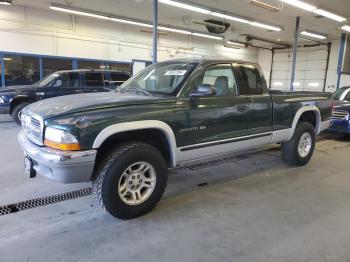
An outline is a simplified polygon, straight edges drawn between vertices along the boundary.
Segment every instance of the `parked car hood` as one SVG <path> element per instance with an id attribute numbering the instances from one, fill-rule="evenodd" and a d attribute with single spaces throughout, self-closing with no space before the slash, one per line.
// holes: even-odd
<path id="1" fill-rule="evenodd" d="M 335 110 L 346 110 L 350 112 L 350 101 L 334 100 L 334 106 Z"/>
<path id="2" fill-rule="evenodd" d="M 59 115 L 63 115 L 75 113 L 92 110 L 96 110 L 104 108 L 120 107 L 122 106 L 143 104 L 165 102 L 176 99 L 172 97 L 158 96 L 151 96 L 139 95 L 130 93 L 126 94 L 126 93 L 123 94 L 112 91 L 113 92 L 99 93 L 94 93 L 71 95 L 46 99 L 32 104 L 27 107 L 29 111 L 40 116 L 44 119 L 48 119 Z"/>
<path id="3" fill-rule="evenodd" d="M 26 92 L 35 91 L 41 88 L 35 85 L 21 85 L 19 86 L 12 86 L 7 88 L 1 89 L 0 90 L 0 94 L 10 94 L 15 93 Z"/>

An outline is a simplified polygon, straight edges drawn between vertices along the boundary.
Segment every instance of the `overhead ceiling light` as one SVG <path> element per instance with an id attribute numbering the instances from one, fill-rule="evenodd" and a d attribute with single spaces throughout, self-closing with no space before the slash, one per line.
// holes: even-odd
<path id="1" fill-rule="evenodd" d="M 92 17 L 100 19 L 107 20 L 110 18 L 107 16 L 91 13 L 87 11 L 81 11 L 76 9 L 70 8 L 66 8 L 63 6 L 52 4 L 51 3 L 50 9 L 57 11 L 73 14 L 78 15 Z"/>
<path id="2" fill-rule="evenodd" d="M 12 61 L 13 59 L 9 57 L 4 57 L 3 60 L 6 61 Z"/>
<path id="3" fill-rule="evenodd" d="M 219 40 L 223 40 L 223 37 L 220 37 L 206 34 L 198 33 L 193 33 L 191 34 L 195 36 L 202 37 L 212 39 Z"/>
<path id="4" fill-rule="evenodd" d="M 107 20 L 115 22 L 120 23 L 128 24 L 137 26 L 149 28 L 153 28 L 153 25 L 150 23 L 134 20 L 123 18 L 110 16 L 96 13 L 92 13 L 88 11 L 85 11 L 68 7 L 52 4 L 50 8 L 57 11 L 64 12 L 76 15 L 89 16 L 95 18 Z M 158 30 L 172 32 L 182 34 L 191 35 L 213 39 L 218 40 L 223 40 L 223 38 L 221 37 L 211 35 L 202 33 L 192 33 L 191 31 L 180 29 L 163 26 L 158 26 Z"/>
<path id="5" fill-rule="evenodd" d="M 158 26 L 158 30 L 162 30 L 172 32 L 183 34 L 187 34 L 188 35 L 193 34 L 189 31 L 178 29 L 171 28 L 162 26 Z"/>
<path id="6" fill-rule="evenodd" d="M 281 27 L 273 26 L 265 24 L 258 22 L 252 21 L 254 22 L 250 22 L 250 25 L 258 27 L 263 28 L 274 31 L 281 31 L 282 29 Z"/>
<path id="7" fill-rule="evenodd" d="M 302 35 L 311 37 L 319 39 L 327 39 L 327 36 L 317 33 L 304 30 L 304 32 L 303 30 L 300 34 Z"/>
<path id="8" fill-rule="evenodd" d="M 310 87 L 319 87 L 320 85 L 320 83 L 314 82 L 310 83 L 307 85 Z"/>
<path id="9" fill-rule="evenodd" d="M 204 14 L 210 14 L 211 12 L 210 10 L 203 8 L 195 6 L 192 5 L 179 2 L 170 0 L 159 0 L 160 3 L 169 5 L 180 8 L 185 9 L 196 12 Z"/>
<path id="10" fill-rule="evenodd" d="M 284 3 L 295 6 L 296 7 L 300 8 L 304 10 L 312 12 L 317 9 L 317 7 L 306 3 L 298 0 L 280 0 Z"/>
<path id="11" fill-rule="evenodd" d="M 349 25 L 345 25 L 340 28 L 345 31 L 350 32 L 350 26 Z"/>
<path id="12" fill-rule="evenodd" d="M 243 18 L 237 17 L 230 15 L 223 14 L 218 12 L 212 12 L 211 15 L 222 18 L 229 20 L 235 21 L 243 23 L 249 23 L 252 21 Z"/>
<path id="13" fill-rule="evenodd" d="M 273 86 L 283 86 L 283 82 L 275 82 L 274 81 Z"/>
<path id="14" fill-rule="evenodd" d="M 233 41 L 227 41 L 227 44 L 238 46 L 242 47 L 246 47 L 246 45 L 242 43 Z"/>
<path id="15" fill-rule="evenodd" d="M 124 19 L 116 18 L 109 18 L 110 20 L 115 22 L 128 24 L 144 27 L 152 28 L 153 26 L 150 24 L 134 21 Z"/>
<path id="16" fill-rule="evenodd" d="M 281 10 L 280 8 L 270 4 L 257 0 L 251 0 L 250 2 L 251 4 L 261 8 L 263 8 L 270 11 L 277 12 Z"/>
<path id="17" fill-rule="evenodd" d="M 328 18 L 339 22 L 345 22 L 347 19 L 338 15 L 335 14 L 322 9 L 317 9 L 313 11 L 315 13 Z"/>
<path id="18" fill-rule="evenodd" d="M 214 16 L 233 21 L 238 22 L 249 24 L 270 30 L 276 31 L 280 31 L 283 29 L 282 28 L 257 22 L 255 22 L 251 20 L 237 16 L 222 13 L 218 11 L 213 11 L 202 7 L 196 6 L 189 4 L 171 0 L 159 0 L 159 2 L 165 4 L 181 8 L 200 13 Z"/>
<path id="19" fill-rule="evenodd" d="M 0 1 L 0 4 L 3 5 L 8 5 L 8 6 L 12 4 L 12 2 L 10 1 Z"/>
<path id="20" fill-rule="evenodd" d="M 280 0 L 283 2 L 287 4 L 289 4 L 307 11 L 312 12 L 317 14 L 328 18 L 339 22 L 343 22 L 347 21 L 347 19 L 343 17 L 330 12 L 323 9 L 320 9 L 315 6 L 309 4 L 298 0 Z"/>

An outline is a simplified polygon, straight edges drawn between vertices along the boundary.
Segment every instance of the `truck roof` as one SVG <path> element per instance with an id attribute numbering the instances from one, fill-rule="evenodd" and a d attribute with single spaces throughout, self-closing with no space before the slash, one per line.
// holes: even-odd
<path id="1" fill-rule="evenodd" d="M 126 71 L 113 70 L 105 69 L 77 69 L 75 70 L 61 70 L 54 72 L 57 73 L 63 73 L 80 72 L 112 72 L 124 74 L 130 75 L 130 73 Z"/>
<path id="2" fill-rule="evenodd" d="M 217 58 L 182 58 L 178 59 L 175 59 L 158 62 L 161 63 L 170 63 L 174 62 L 193 63 L 203 64 L 210 63 L 233 63 L 248 64 L 252 64 L 256 65 L 258 63 L 254 62 L 246 61 L 237 59 L 233 59 Z"/>

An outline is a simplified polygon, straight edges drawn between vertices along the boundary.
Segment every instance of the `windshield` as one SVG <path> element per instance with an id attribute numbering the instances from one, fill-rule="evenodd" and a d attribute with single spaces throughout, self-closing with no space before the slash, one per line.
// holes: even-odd
<path id="1" fill-rule="evenodd" d="M 120 91 L 135 91 L 139 92 L 156 94 L 173 95 L 186 77 L 192 70 L 196 66 L 192 63 L 176 62 L 169 63 L 165 63 L 155 64 L 148 67 L 143 70 L 120 87 Z"/>
<path id="2" fill-rule="evenodd" d="M 51 85 L 53 82 L 54 81 L 61 75 L 57 73 L 53 73 L 45 77 L 36 83 L 36 85 L 40 87 L 44 87 L 51 86 Z"/>
<path id="3" fill-rule="evenodd" d="M 345 100 L 345 97 L 347 97 L 348 92 L 349 94 L 350 88 L 342 88 L 340 89 L 334 93 L 333 92 L 333 96 L 334 100 Z"/>

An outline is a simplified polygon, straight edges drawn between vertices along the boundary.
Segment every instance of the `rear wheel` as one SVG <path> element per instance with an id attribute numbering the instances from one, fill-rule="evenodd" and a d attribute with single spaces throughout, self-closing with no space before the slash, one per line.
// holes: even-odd
<path id="1" fill-rule="evenodd" d="M 159 151 L 150 145 L 136 142 L 125 144 L 116 148 L 106 159 L 99 169 L 97 176 L 93 184 L 93 189 L 98 202 L 105 208 L 108 213 L 117 218 L 124 219 L 128 219 L 140 216 L 152 210 L 162 197 L 167 183 L 167 167 L 164 159 Z"/>
<path id="2" fill-rule="evenodd" d="M 291 140 L 287 142 L 282 143 L 282 159 L 288 164 L 294 166 L 302 166 L 307 164 L 310 160 L 314 152 L 316 139 L 315 130 L 313 125 L 307 122 L 300 122 L 297 126 L 294 134 Z"/>
<path id="3" fill-rule="evenodd" d="M 17 125 L 21 126 L 21 115 L 23 108 L 29 105 L 30 103 L 25 102 L 20 104 L 19 104 L 15 106 L 11 113 L 11 116 L 13 120 Z"/>

